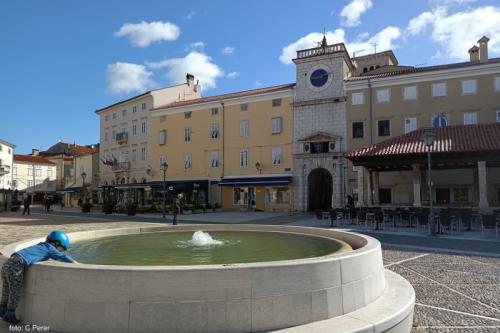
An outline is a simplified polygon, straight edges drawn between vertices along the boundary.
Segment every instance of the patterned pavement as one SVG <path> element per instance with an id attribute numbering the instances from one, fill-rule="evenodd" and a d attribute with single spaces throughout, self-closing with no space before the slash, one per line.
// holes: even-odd
<path id="1" fill-rule="evenodd" d="M 438 333 L 461 333 L 500 332 L 500 242 L 490 241 L 447 239 L 431 239 L 423 237 L 393 234 L 366 232 L 382 241 L 384 263 L 386 267 L 406 278 L 415 287 L 416 299 L 413 333 L 427 332 Z M 162 222 L 158 218 L 132 217 L 121 215 L 106 216 L 97 214 L 85 215 L 76 213 L 56 212 L 51 214 L 35 213 L 29 216 L 23 216 L 18 213 L 0 213 L 0 247 L 9 243 L 45 235 L 55 228 L 69 232 L 113 228 L 139 226 Z M 310 225 L 311 220 L 303 215 L 288 215 L 266 216 L 254 219 L 255 223 Z M 0 332 L 9 332 L 8 325 L 0 322 Z M 480 252 L 491 253 L 496 257 L 478 255 L 478 248 Z M 229 219 L 238 224 L 237 215 L 231 215 Z"/>

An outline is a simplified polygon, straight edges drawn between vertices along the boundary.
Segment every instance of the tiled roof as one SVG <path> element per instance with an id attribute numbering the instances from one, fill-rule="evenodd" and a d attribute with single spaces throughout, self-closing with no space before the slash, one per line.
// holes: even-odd
<path id="1" fill-rule="evenodd" d="M 370 75 L 368 73 L 361 76 L 351 77 L 345 80 L 348 81 L 358 81 L 362 80 L 388 77 L 418 73 L 434 71 L 450 69 L 462 68 L 492 64 L 496 63 L 500 63 L 500 58 L 490 58 L 487 63 L 472 62 L 468 61 L 468 62 L 449 64 L 435 66 L 421 67 L 412 67 L 395 71 Z"/>
<path id="2" fill-rule="evenodd" d="M 56 164 L 52 162 L 47 159 L 40 156 L 26 155 L 22 155 L 14 154 L 14 161 L 19 162 L 24 162 L 38 164 L 47 164 L 54 165 Z"/>
<path id="3" fill-rule="evenodd" d="M 94 153 L 98 151 L 97 149 L 90 148 L 82 146 L 76 145 L 76 146 L 69 148 L 73 151 L 78 155 L 86 155 Z"/>
<path id="4" fill-rule="evenodd" d="M 243 97 L 273 92 L 282 90 L 286 90 L 294 87 L 296 83 L 290 83 L 292 84 L 287 84 L 276 86 L 262 88 L 225 94 L 188 100 L 175 102 L 166 105 L 160 106 L 152 110 L 160 109 L 191 105 L 210 102 L 219 101 L 235 98 Z"/>
<path id="5" fill-rule="evenodd" d="M 51 147 L 47 150 L 39 153 L 43 156 L 49 156 L 58 155 L 62 154 L 71 156 L 78 155 L 85 155 L 93 153 L 99 150 L 87 147 L 75 144 L 66 143 L 62 142 L 59 142 Z"/>
<path id="6" fill-rule="evenodd" d="M 347 156 L 350 159 L 355 160 L 359 158 L 380 157 L 388 158 L 392 156 L 400 155 L 425 154 L 427 149 L 422 140 L 423 133 L 430 130 L 434 133 L 435 139 L 432 153 L 460 153 L 473 152 L 500 151 L 500 123 L 491 123 L 489 124 L 467 125 L 450 126 L 438 128 L 422 128 L 401 136 L 395 137 L 373 145 L 350 152 Z"/>

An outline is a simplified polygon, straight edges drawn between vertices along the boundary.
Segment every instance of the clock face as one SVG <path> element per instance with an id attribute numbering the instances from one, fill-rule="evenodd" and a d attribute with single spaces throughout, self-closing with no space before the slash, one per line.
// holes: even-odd
<path id="1" fill-rule="evenodd" d="M 325 70 L 321 68 L 319 69 L 314 70 L 310 77 L 310 81 L 313 86 L 318 88 L 324 86 L 328 81 L 329 76 L 326 70 Z"/>

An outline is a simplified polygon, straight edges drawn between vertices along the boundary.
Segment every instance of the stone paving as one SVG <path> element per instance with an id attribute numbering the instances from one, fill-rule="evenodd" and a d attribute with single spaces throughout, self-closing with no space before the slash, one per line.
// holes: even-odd
<path id="1" fill-rule="evenodd" d="M 420 245 L 418 249 L 414 246 L 405 246 L 409 240 L 396 234 L 368 232 L 371 236 L 379 238 L 383 246 L 383 255 L 385 267 L 405 277 L 414 287 L 416 294 L 416 300 L 413 333 L 427 332 L 438 333 L 444 332 L 459 333 L 500 332 L 500 242 L 486 241 L 479 248 L 482 252 L 491 252 L 495 257 L 478 254 L 478 244 L 472 241 L 452 239 L 432 239 L 415 236 L 412 243 Z M 19 240 L 43 236 L 56 227 L 68 232 L 100 229 L 151 225 L 163 222 L 157 218 L 131 217 L 120 215 L 107 216 L 96 214 L 84 215 L 69 211 L 49 214 L 35 213 L 29 216 L 23 216 L 18 213 L 0 213 L 0 247 Z M 221 222 L 285 224 L 325 227 L 329 224 L 322 222 L 318 223 L 302 215 L 279 214 L 246 216 L 240 220 L 238 216 L 245 213 L 231 214 L 220 213 Z M 437 248 L 448 241 L 456 245 L 450 249 Z M 7 324 L 0 322 L 0 332 L 9 332 Z M 190 222 L 202 222 L 201 216 Z M 211 217 L 207 223 L 213 223 L 215 215 Z M 470 247 L 474 251 L 470 254 L 466 254 Z M 457 254 L 457 247 L 463 252 Z"/>

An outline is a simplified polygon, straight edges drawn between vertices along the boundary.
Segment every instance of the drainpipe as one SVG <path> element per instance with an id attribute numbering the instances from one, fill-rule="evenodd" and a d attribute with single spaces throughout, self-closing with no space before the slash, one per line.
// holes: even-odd
<path id="1" fill-rule="evenodd" d="M 222 128 L 221 132 L 222 146 L 222 157 L 221 161 L 222 163 L 221 182 L 223 178 L 225 173 L 225 103 L 222 99 L 220 102 L 222 110 L 221 109 L 222 115 Z M 220 201 L 221 207 L 222 209 L 224 197 L 223 193 L 223 189 L 221 186 L 220 197 Z"/>
<path id="2" fill-rule="evenodd" d="M 372 145 L 373 143 L 373 119 L 372 100 L 372 87 L 370 78 L 368 78 L 368 82 L 369 98 L 369 122 L 368 120 L 369 126 L 369 144 Z"/>

